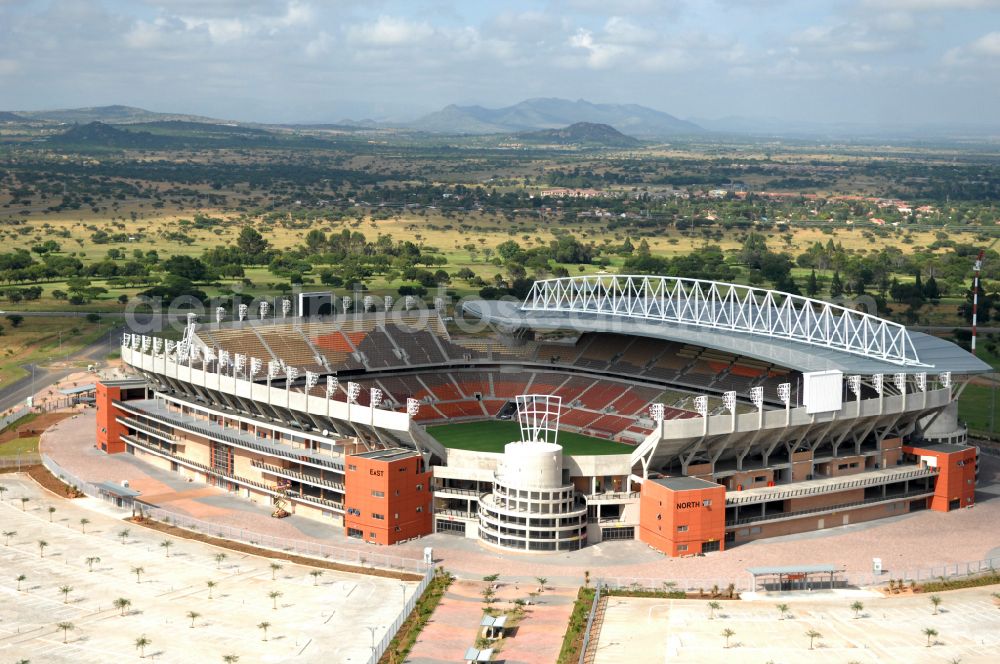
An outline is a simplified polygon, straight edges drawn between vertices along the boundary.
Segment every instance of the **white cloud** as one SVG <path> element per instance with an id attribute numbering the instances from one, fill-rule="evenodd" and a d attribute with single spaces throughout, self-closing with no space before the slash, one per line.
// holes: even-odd
<path id="1" fill-rule="evenodd" d="M 0 76 L 11 75 L 18 72 L 20 66 L 17 60 L 6 58 L 0 58 Z"/>
<path id="2" fill-rule="evenodd" d="M 969 50 L 979 55 L 994 57 L 1000 56 L 1000 31 L 988 33 L 976 40 L 970 45 Z"/>
<path id="3" fill-rule="evenodd" d="M 957 10 L 968 10 L 1000 8 L 1000 0 L 864 0 L 863 4 L 872 8 L 908 11 L 934 11 Z"/>
<path id="4" fill-rule="evenodd" d="M 421 42 L 431 37 L 434 33 L 434 29 L 426 22 L 413 22 L 403 18 L 390 16 L 380 16 L 375 22 L 351 26 L 348 30 L 348 38 L 354 42 L 376 46 L 405 46 Z"/>
<path id="5" fill-rule="evenodd" d="M 589 30 L 581 28 L 569 38 L 569 44 L 572 48 L 586 51 L 585 60 L 587 66 L 594 69 L 605 69 L 613 65 L 620 58 L 632 50 L 620 45 L 598 41 Z"/>

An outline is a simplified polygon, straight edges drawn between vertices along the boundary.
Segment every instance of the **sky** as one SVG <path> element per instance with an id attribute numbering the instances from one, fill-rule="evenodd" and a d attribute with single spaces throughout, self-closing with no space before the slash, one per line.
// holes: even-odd
<path id="1" fill-rule="evenodd" d="M 449 104 L 503 106 L 533 97 L 560 97 L 606 103 L 638 103 L 688 119 L 739 117 L 876 125 L 925 124 L 998 126 L 1000 117 L 1000 0 L 556 0 L 544 1 L 351 0 L 0 0 L 0 110 L 33 110 L 121 104 L 242 121 L 281 122 L 330 122 L 349 117 L 406 121 Z"/>

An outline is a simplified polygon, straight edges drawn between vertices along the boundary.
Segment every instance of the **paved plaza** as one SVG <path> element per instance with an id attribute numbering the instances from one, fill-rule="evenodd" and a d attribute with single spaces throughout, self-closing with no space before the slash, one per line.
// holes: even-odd
<path id="1" fill-rule="evenodd" d="M 202 519 L 270 535 L 395 555 L 419 561 L 425 546 L 433 546 L 435 560 L 461 579 L 479 580 L 486 573 L 499 573 L 504 579 L 528 582 L 536 576 L 548 577 L 552 586 L 579 586 L 587 569 L 594 579 L 673 579 L 691 587 L 725 586 L 732 581 L 747 583 L 746 568 L 755 566 L 827 563 L 843 566 L 852 579 L 870 579 L 871 559 L 880 556 L 887 571 L 883 578 L 894 578 L 907 570 L 1000 556 L 1000 458 L 982 456 L 976 507 L 947 513 L 926 511 L 865 523 L 752 542 L 702 557 L 669 558 L 638 541 L 598 543 L 577 552 L 546 555 L 499 553 L 485 550 L 474 541 L 447 534 L 437 534 L 386 549 L 348 539 L 340 529 L 321 522 L 295 517 L 280 520 L 270 519 L 268 505 L 256 504 L 213 488 L 185 482 L 180 476 L 155 468 L 126 454 L 108 456 L 94 448 L 95 430 L 93 410 L 58 424 L 42 436 L 41 449 L 66 469 L 87 481 L 129 480 L 145 497 L 172 494 L 168 507 Z"/>
<path id="2" fill-rule="evenodd" d="M 321 577 L 310 574 L 316 569 L 280 560 L 281 569 L 271 570 L 271 560 L 168 535 L 125 522 L 101 502 L 91 499 L 66 500 L 52 495 L 23 475 L 0 475 L 0 484 L 6 488 L 0 501 L 0 521 L 10 543 L 0 548 L 0 661 L 100 663 L 139 660 L 136 638 L 147 637 L 146 656 L 160 662 L 222 662 L 225 654 L 236 654 L 241 662 L 367 662 L 372 641 L 379 641 L 417 584 L 385 578 L 323 570 Z M 130 600 L 123 614 L 113 603 L 119 598 Z M 64 621 L 74 625 L 64 634 L 57 626 Z M 270 622 L 265 642 L 261 623 Z M 118 533 L 128 528 L 124 542 Z"/>
<path id="3" fill-rule="evenodd" d="M 1000 613 L 991 596 L 998 587 L 941 592 L 942 605 L 935 616 L 928 595 L 860 597 L 858 593 L 790 593 L 777 597 L 759 596 L 756 601 L 724 601 L 713 620 L 707 601 L 609 597 L 596 649 L 595 664 L 658 664 L 662 662 L 701 664 L 748 662 L 783 664 L 901 663 L 907 664 L 960 662 L 964 664 L 992 664 L 998 661 L 997 653 L 1000 646 Z M 865 606 L 856 619 L 850 605 L 859 600 Z M 777 603 L 787 603 L 790 614 L 781 620 Z M 812 630 L 819 634 L 811 651 L 807 633 Z M 929 628 L 938 631 L 929 642 L 924 630 Z M 724 629 L 733 631 L 727 649 Z"/>

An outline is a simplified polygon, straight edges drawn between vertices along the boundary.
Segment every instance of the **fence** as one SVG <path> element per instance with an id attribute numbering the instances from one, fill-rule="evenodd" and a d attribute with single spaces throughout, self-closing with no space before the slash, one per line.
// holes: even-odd
<path id="1" fill-rule="evenodd" d="M 16 468 L 17 472 L 21 472 L 22 467 L 34 465 L 41 463 L 41 458 L 39 454 L 35 453 L 24 453 L 8 458 L 0 458 L 0 469 Z"/>
<path id="2" fill-rule="evenodd" d="M 425 571 L 422 579 L 414 592 L 408 599 L 392 624 L 388 626 L 387 631 L 379 643 L 374 646 L 367 664 L 376 664 L 388 649 L 391 642 L 401 628 L 403 624 L 412 611 L 434 577 L 434 569 L 430 568 Z"/>
<path id="3" fill-rule="evenodd" d="M 602 581 L 598 580 L 594 597 L 590 610 L 585 630 L 579 657 L 578 664 L 584 664 L 586 657 L 588 648 L 590 644 L 590 639 L 594 621 L 599 605 L 601 599 L 602 585 Z"/>
<path id="4" fill-rule="evenodd" d="M 11 424 L 28 414 L 29 409 L 25 406 L 21 407 L 0 418 L 0 430 L 4 429 Z"/>

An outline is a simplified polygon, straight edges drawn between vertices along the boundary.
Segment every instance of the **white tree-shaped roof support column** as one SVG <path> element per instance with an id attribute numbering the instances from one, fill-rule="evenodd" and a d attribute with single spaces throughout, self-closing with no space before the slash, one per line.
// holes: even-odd
<path id="1" fill-rule="evenodd" d="M 534 394 L 516 396 L 517 416 L 521 431 L 521 441 L 526 442 L 545 442 L 557 444 L 562 398 L 558 396 Z"/>

